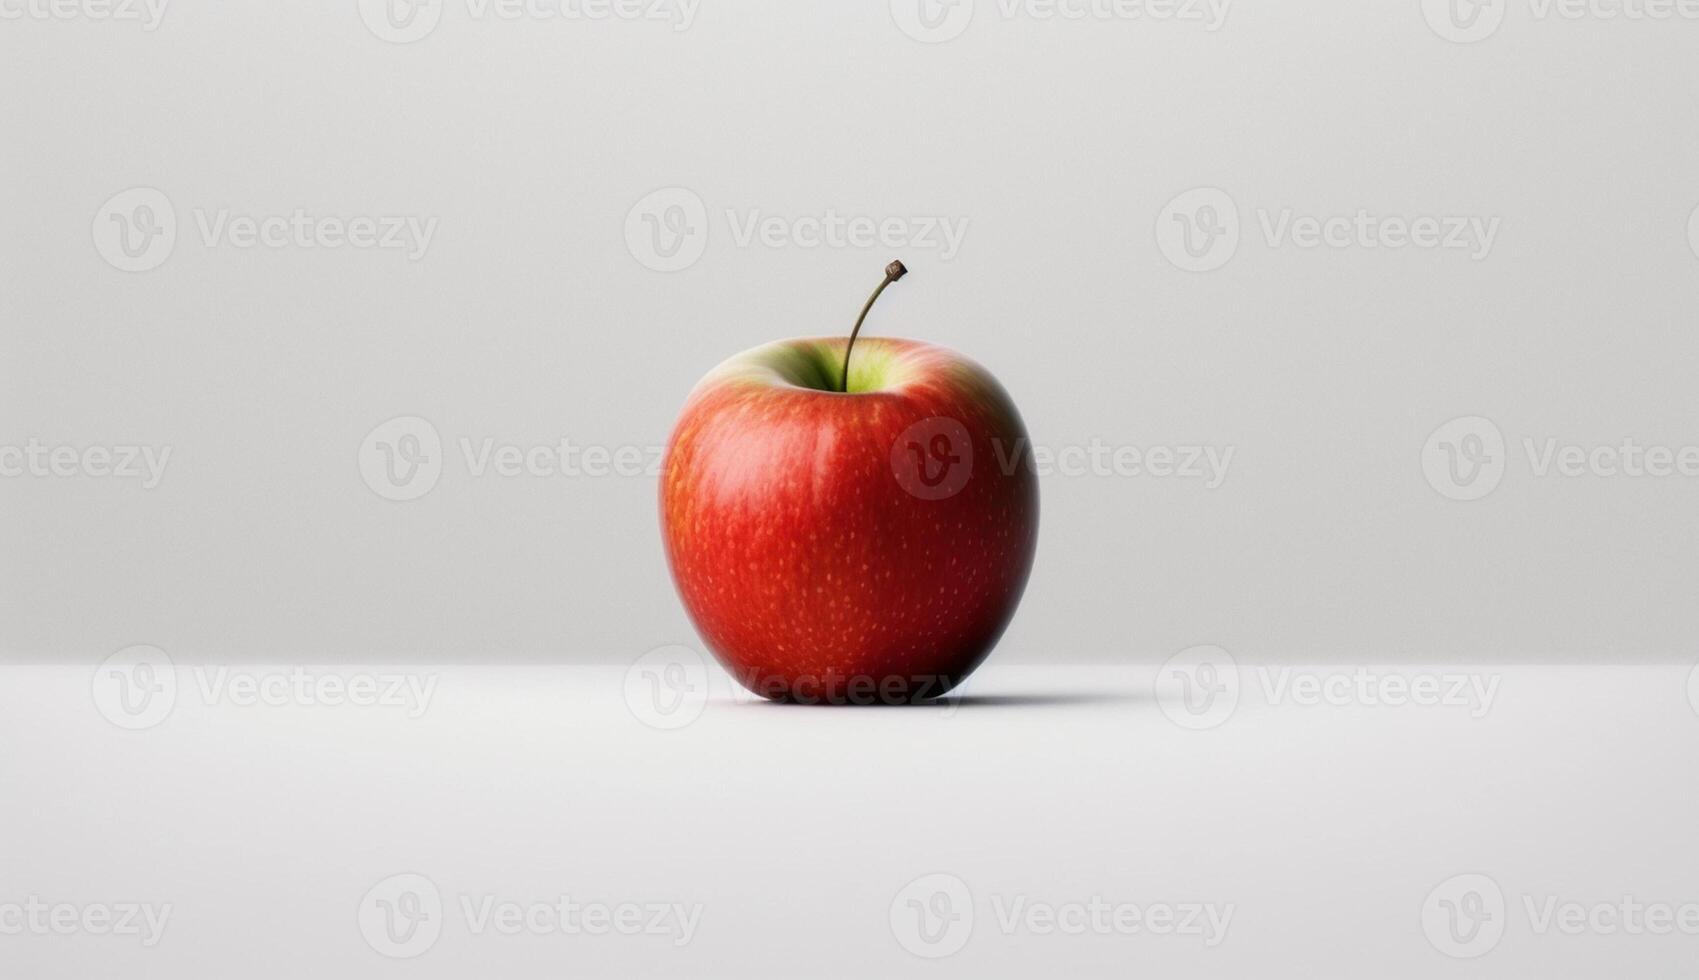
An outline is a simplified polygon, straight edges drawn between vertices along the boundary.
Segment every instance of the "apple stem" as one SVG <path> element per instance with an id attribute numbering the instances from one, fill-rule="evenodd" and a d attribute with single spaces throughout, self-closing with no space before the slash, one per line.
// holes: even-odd
<path id="1" fill-rule="evenodd" d="M 872 293 L 863 307 L 852 329 L 846 348 L 838 391 L 847 393 L 847 386 L 850 363 L 850 355 L 862 325 L 870 310 L 885 288 L 908 273 L 901 261 L 894 260 L 885 268 L 885 278 Z"/>

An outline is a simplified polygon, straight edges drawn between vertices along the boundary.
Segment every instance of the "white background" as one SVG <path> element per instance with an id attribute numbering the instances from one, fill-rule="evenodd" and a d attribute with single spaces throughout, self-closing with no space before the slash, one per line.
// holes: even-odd
<path id="1" fill-rule="evenodd" d="M 1699 957 L 1699 852 L 1691 845 L 1699 804 L 1699 690 L 1686 667 L 1472 667 L 1467 684 L 1492 696 L 1426 703 L 1354 697 L 1338 704 L 1295 696 L 1298 677 L 1336 688 L 1333 669 L 1238 670 L 1236 685 L 1199 713 L 1166 692 L 1168 669 L 989 667 L 971 679 L 966 699 L 917 707 L 828 710 L 736 699 L 721 674 L 651 702 L 621 667 L 409 668 L 430 696 L 392 705 L 242 703 L 225 675 L 179 671 L 175 698 L 156 699 L 152 716 L 126 716 L 82 668 L 9 667 L 0 693 L 0 778 L 12 794 L 0 820 L 0 968 L 9 977 L 603 977 L 1194 977 L 1391 978 L 1687 976 Z M 621 936 L 474 929 L 481 902 L 555 903 L 564 895 L 580 903 L 675 903 L 699 909 L 695 932 Z M 1140 928 L 1064 934 L 1001 924 L 1011 908 L 1081 906 L 1096 900 L 1116 906 L 1210 904 L 1229 919 L 1219 941 Z M 34 896 L 44 903 L 171 905 L 162 935 L 149 947 L 141 935 L 9 933 L 6 907 Z M 392 945 L 379 903 L 406 888 L 441 901 L 428 922 L 398 917 Z M 965 925 L 925 942 L 911 898 Z M 1688 930 L 1646 934 L 1646 908 L 1687 909 Z M 1565 931 L 1544 910 L 1573 904 L 1600 925 Z M 1440 679 L 1456 668 L 1410 665 L 1372 678 Z M 1451 919 L 1445 903 L 1475 892 L 1488 916 Z M 1631 920 L 1591 911 L 1635 903 Z M 247 676 L 289 676 L 281 667 L 254 668 Z"/>
<path id="2" fill-rule="evenodd" d="M 1231 4 L 1219 24 L 1171 18 L 1163 6 L 954 3 L 709 0 L 660 20 L 501 15 L 465 0 L 421 7 L 411 29 L 390 29 L 381 2 L 169 2 L 157 24 L 97 18 L 97 1 L 0 0 L 0 788 L 0 974 L 7 977 L 866 976 L 1674 976 L 1692 972 L 1699 935 L 1535 927 L 1526 904 L 1696 906 L 1696 476 L 1631 477 L 1606 455 L 1580 475 L 1539 474 L 1525 447 L 1699 446 L 1691 393 L 1699 302 L 1699 17 L 1568 16 L 1530 0 L 1386 0 Z M 1038 565 L 1012 630 L 961 700 L 921 708 L 831 712 L 751 703 L 705 657 L 667 581 L 651 474 L 474 474 L 463 447 L 576 445 L 651 461 L 695 379 L 731 353 L 779 337 L 842 332 L 891 257 L 914 272 L 883 298 L 868 330 L 961 348 L 1000 376 L 1047 452 Z M 473 934 L 460 901 L 547 902 L 699 905 L 694 938 Z M 1069 936 L 999 928 L 998 903 L 1080 904 L 1232 904 L 1225 942 L 1131 932 Z M 28 902 L 172 907 L 161 941 L 17 926 Z M 1088 454 L 1193 446 L 1233 456 L 1221 479 L 1129 472 Z M 900 230 L 947 222 L 962 238 L 807 244 L 827 213 Z M 1491 247 L 1387 247 L 1429 217 L 1494 228 Z M 381 928 L 383 905 L 414 896 L 441 932 L 398 950 Z M 432 232 L 412 250 L 349 245 L 348 227 L 391 217 Z M 316 234 L 242 248 L 230 224 L 300 213 Z M 105 476 L 90 450 L 170 452 L 159 479 Z M 1302 248 L 1293 222 L 1359 214 L 1375 234 Z M 908 898 L 974 923 L 928 943 Z M 18 467 L 29 447 L 74 449 L 65 475 Z M 1420 702 L 1409 691 L 1459 678 L 1462 702 Z M 771 237 L 739 238 L 750 219 L 779 218 Z M 401 698 L 353 700 L 361 683 Z"/>
<path id="3" fill-rule="evenodd" d="M 181 662 L 283 660 L 625 663 L 660 644 L 695 642 L 663 566 L 652 476 L 473 475 L 462 446 L 575 444 L 654 455 L 694 380 L 727 355 L 772 338 L 844 331 L 887 260 L 900 255 L 915 273 L 884 298 L 868 329 L 961 348 L 1006 382 L 1040 448 L 1204 446 L 1235 453 L 1221 482 L 1094 469 L 1045 476 L 1040 554 L 1027 598 L 996 658 L 1003 663 L 1155 662 L 1192 643 L 1219 642 L 1247 661 L 1690 661 L 1696 477 L 1536 476 L 1524 446 L 1699 445 L 1690 397 L 1699 273 L 1688 220 L 1699 200 L 1699 20 L 1567 17 L 1524 0 L 1485 6 L 1476 43 L 1448 41 L 1444 7 L 1398 2 L 1231 4 L 1218 27 L 1100 4 L 1079 20 L 991 2 L 939 8 L 941 44 L 898 4 L 710 0 L 662 21 L 519 16 L 456 1 L 421 12 L 430 33 L 407 45 L 385 40 L 354 1 L 274 4 L 172 0 L 155 28 L 7 0 L 1 26 L 0 445 L 170 447 L 160 483 L 84 475 L 0 477 L 0 654 L 13 661 L 93 663 L 130 643 L 156 644 Z M 1497 224 L 1491 249 L 1303 247 L 1264 235 L 1288 208 L 1294 218 L 1466 216 Z M 422 255 L 382 247 L 240 247 L 200 230 L 227 216 L 406 217 L 435 228 Z M 1184 271 L 1158 245 L 1177 194 L 1218 187 L 1237 212 L 1238 249 L 1210 272 Z M 440 438 L 439 473 L 419 499 L 396 503 L 367 485 L 373 429 L 393 417 L 422 417 Z M 177 222 L 175 242 L 149 272 L 115 268 L 109 199 L 137 186 L 162 192 Z M 1503 437 L 1494 489 L 1472 502 L 1435 492 L 1446 449 L 1428 438 L 1450 419 L 1479 416 Z M 938 240 L 806 248 L 790 236 L 829 212 L 866 219 L 944 219 L 966 230 L 950 255 Z M 679 272 L 645 251 L 640 201 L 668 187 L 701 201 Z M 737 238 L 755 213 L 786 219 L 778 247 Z"/>

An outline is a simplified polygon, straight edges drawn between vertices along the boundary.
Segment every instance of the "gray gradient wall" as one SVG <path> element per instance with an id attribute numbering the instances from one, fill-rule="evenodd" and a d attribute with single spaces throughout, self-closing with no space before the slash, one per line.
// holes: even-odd
<path id="1" fill-rule="evenodd" d="M 1040 554 L 1026 601 L 996 658 L 1009 663 L 1159 661 L 1193 644 L 1222 643 L 1243 661 L 1691 660 L 1699 553 L 1699 420 L 1691 382 L 1699 354 L 1699 5 L 1387 0 L 1354 3 L 683 0 L 517 5 L 481 0 L 264 3 L 0 0 L 0 278 L 0 656 L 13 661 L 95 662 L 128 644 L 155 644 L 180 660 L 628 662 L 650 648 L 697 641 L 670 586 L 656 529 L 655 456 L 690 385 L 724 356 L 773 338 L 844 331 L 890 257 L 914 273 L 887 294 L 867 329 L 956 346 L 990 367 L 1014 394 L 1046 462 Z"/>

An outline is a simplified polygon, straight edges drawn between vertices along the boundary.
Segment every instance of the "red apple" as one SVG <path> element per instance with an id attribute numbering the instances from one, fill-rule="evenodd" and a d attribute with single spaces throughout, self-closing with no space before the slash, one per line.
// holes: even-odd
<path id="1" fill-rule="evenodd" d="M 1010 396 L 987 370 L 952 350 L 910 340 L 870 339 L 855 344 L 860 319 L 849 337 L 782 340 L 734 356 L 710 372 L 691 393 L 669 442 L 660 492 L 663 536 L 675 584 L 702 638 L 733 676 L 756 694 L 777 700 L 836 703 L 890 703 L 934 698 L 957 684 L 985 658 L 1010 622 L 1029 575 L 1037 539 L 1038 495 L 1026 430 Z M 904 269 L 895 262 L 861 314 Z"/>

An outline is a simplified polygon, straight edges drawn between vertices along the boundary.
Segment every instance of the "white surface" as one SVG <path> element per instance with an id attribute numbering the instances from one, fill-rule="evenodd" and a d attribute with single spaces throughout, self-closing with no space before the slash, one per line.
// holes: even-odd
<path id="1" fill-rule="evenodd" d="M 109 723 L 110 695 L 89 669 L 43 667 L 0 670 L 0 906 L 27 901 L 172 903 L 163 939 L 145 950 L 138 937 L 0 935 L 0 976 L 24 978 L 151 977 L 841 977 L 946 976 L 1568 977 L 1689 975 L 1699 960 L 1699 936 L 1537 934 L 1522 901 L 1699 903 L 1699 727 L 1687 668 L 1486 668 L 1476 679 L 1494 700 L 1472 706 L 1273 705 L 1255 668 L 1240 670 L 1238 707 L 1205 731 L 1178 726 L 1153 692 L 1153 671 L 988 669 L 957 705 L 843 711 L 747 703 L 718 692 L 680 715 L 660 716 L 622 668 L 453 668 L 420 676 L 433 693 L 416 718 L 403 707 L 206 704 L 197 673 L 179 669 L 175 703 L 134 732 Z M 699 927 L 685 946 L 663 936 L 472 935 L 458 900 L 553 901 L 565 894 L 580 902 L 701 903 Z M 1232 920 L 1219 946 L 1186 936 L 1004 934 L 996 902 L 1088 903 L 1096 895 L 1110 903 L 1232 903 Z M 1476 962 L 1453 961 L 1427 940 L 1422 913 L 1431 890 L 1459 874 L 1488 874 L 1506 899 L 1504 937 Z M 414 959 L 388 960 L 365 941 L 361 901 L 380 882 L 404 872 L 427 876 L 445 904 L 439 939 Z M 959 953 L 928 961 L 903 949 L 891 924 L 893 899 L 916 877 L 953 874 L 973 898 L 973 927 Z M 688 720 L 670 731 L 644 721 Z"/>

